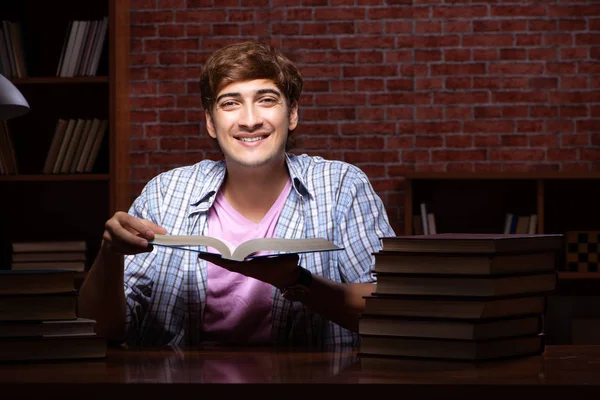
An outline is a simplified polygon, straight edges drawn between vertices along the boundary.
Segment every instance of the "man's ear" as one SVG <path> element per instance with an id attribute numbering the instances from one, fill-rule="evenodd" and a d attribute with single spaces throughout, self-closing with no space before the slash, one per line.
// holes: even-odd
<path id="1" fill-rule="evenodd" d="M 290 107 L 289 118 L 289 126 L 288 131 L 292 131 L 297 127 L 298 123 L 298 102 L 294 102 Z"/>
<path id="2" fill-rule="evenodd" d="M 211 137 L 216 139 L 216 131 L 214 125 L 213 120 L 209 111 L 205 111 L 206 127 L 208 132 Z"/>

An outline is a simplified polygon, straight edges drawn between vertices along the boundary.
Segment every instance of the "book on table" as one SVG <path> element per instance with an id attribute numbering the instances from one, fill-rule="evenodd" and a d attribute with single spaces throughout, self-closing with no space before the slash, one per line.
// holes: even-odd
<path id="1" fill-rule="evenodd" d="M 472 253 L 468 254 L 448 253 L 415 253 L 386 251 L 374 252 L 375 262 L 374 272 L 379 273 L 434 274 L 495 275 L 517 273 L 552 271 L 557 270 L 557 262 L 558 258 L 555 252 L 541 252 L 517 254 L 484 254 Z"/>
<path id="2" fill-rule="evenodd" d="M 65 360 L 70 359 L 87 359 L 102 358 L 106 357 L 107 344 L 107 340 L 93 332 L 88 334 L 25 336 L 5 338 L 0 339 L 0 362 L 19 361 Z"/>
<path id="3" fill-rule="evenodd" d="M 554 291 L 557 281 L 557 272 L 553 271 L 549 273 L 541 273 L 522 275 L 500 275 L 488 276 L 466 275 L 424 275 L 376 273 L 377 282 L 375 290 L 375 294 L 412 295 L 450 296 L 486 297 L 503 296 L 543 293 L 548 293 Z"/>
<path id="4" fill-rule="evenodd" d="M 62 293 L 49 293 L 39 294 L 35 293 L 25 294 L 4 294 L 0 295 L 0 321 L 50 320 L 73 319 L 77 317 L 77 291 L 73 291 Z"/>
<path id="5" fill-rule="evenodd" d="M 58 293 L 71 292 L 76 290 L 75 283 L 76 271 L 60 270 L 0 270 L 0 295 L 5 294 L 37 294 Z"/>
<path id="6" fill-rule="evenodd" d="M 484 320 L 475 319 L 465 320 L 442 318 L 438 319 L 432 318 L 417 318 L 393 316 L 382 316 L 363 314 L 359 317 L 359 335 L 378 335 L 412 337 L 450 339 L 478 340 L 531 335 L 542 333 L 542 315 L 532 315 L 498 319 Z"/>
<path id="7" fill-rule="evenodd" d="M 0 338 L 29 337 L 37 337 L 67 335 L 67 336 L 78 335 L 89 335 L 95 333 L 95 327 L 96 321 L 91 319 L 81 318 L 77 318 L 70 319 L 46 320 L 4 321 L 0 321 Z"/>
<path id="8" fill-rule="evenodd" d="M 86 242 L 81 240 L 76 240 L 74 241 L 39 241 L 17 242 L 12 242 L 12 252 L 15 253 L 50 252 L 85 252 L 87 248 Z"/>
<path id="9" fill-rule="evenodd" d="M 564 235 L 560 234 L 492 234 L 470 233 L 443 233 L 441 234 L 386 237 L 380 238 L 383 251 L 413 252 L 420 253 L 520 253 L 560 251 L 564 245 Z"/>
<path id="10" fill-rule="evenodd" d="M 532 314 L 545 314 L 547 306 L 547 294 L 522 295 L 499 297 L 468 297 L 464 296 L 456 297 L 413 295 L 380 295 L 373 293 L 365 298 L 365 313 L 373 315 L 388 315 L 412 317 L 467 319 L 489 319 Z"/>
<path id="11" fill-rule="evenodd" d="M 358 352 L 359 357 L 365 356 L 402 357 L 425 359 L 452 360 L 457 361 L 485 361 L 542 354 L 545 348 L 545 336 L 541 334 L 514 337 L 480 340 L 443 339 L 435 338 L 413 338 L 397 336 L 367 335 L 362 335 L 360 348 Z"/>
<path id="12" fill-rule="evenodd" d="M 60 251 L 56 252 L 28 252 L 12 253 L 12 262 L 36 262 L 59 261 L 86 261 L 87 257 L 85 251 Z"/>
<path id="13" fill-rule="evenodd" d="M 98 358 L 106 356 L 106 339 L 96 334 L 94 330 L 95 320 L 77 318 L 77 292 L 75 288 L 76 271 L 60 270 L 0 270 L 0 362 Z"/>
<path id="14" fill-rule="evenodd" d="M 200 245 L 215 249 L 223 258 L 238 261 L 242 261 L 248 258 L 252 258 L 266 256 L 259 253 L 267 252 L 275 252 L 295 254 L 309 252 L 332 251 L 343 249 L 326 239 L 322 238 L 301 238 L 297 239 L 279 238 L 261 238 L 249 240 L 232 249 L 230 245 L 219 239 L 209 236 L 175 235 L 162 235 L 156 234 L 154 240 L 148 244 L 152 245 L 163 246 L 208 254 L 215 254 L 214 252 L 197 249 Z"/>

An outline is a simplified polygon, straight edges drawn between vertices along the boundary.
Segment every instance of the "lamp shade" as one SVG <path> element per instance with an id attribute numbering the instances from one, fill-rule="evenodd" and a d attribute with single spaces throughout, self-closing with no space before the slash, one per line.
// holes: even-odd
<path id="1" fill-rule="evenodd" d="M 26 114 L 30 108 L 28 103 L 19 90 L 6 78 L 0 74 L 0 120 L 5 120 L 17 117 Z"/>

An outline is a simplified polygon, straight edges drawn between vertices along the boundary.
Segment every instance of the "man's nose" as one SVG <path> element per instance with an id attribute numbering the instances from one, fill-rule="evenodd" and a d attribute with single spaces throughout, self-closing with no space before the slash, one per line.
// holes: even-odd
<path id="1" fill-rule="evenodd" d="M 242 109 L 238 123 L 239 125 L 251 130 L 256 128 L 262 125 L 262 119 L 260 111 L 256 109 L 255 105 L 245 105 Z"/>

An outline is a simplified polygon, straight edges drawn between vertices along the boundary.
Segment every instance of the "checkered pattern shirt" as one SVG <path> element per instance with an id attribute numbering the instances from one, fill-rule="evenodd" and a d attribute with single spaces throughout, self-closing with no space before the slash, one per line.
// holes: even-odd
<path id="1" fill-rule="evenodd" d="M 277 223 L 274 237 L 291 238 L 325 237 L 345 250 L 300 254 L 300 264 L 315 274 L 340 282 L 374 282 L 372 271 L 374 260 L 372 253 L 381 249 L 380 237 L 394 235 L 381 200 L 374 191 L 366 175 L 358 168 L 347 163 L 303 155 L 286 154 L 286 162 L 292 181 L 292 188 Z M 207 289 L 206 262 L 197 258 L 194 252 L 156 246 L 152 252 L 125 256 L 126 329 L 128 343 L 135 345 L 193 345 L 202 341 L 201 322 Z M 226 169 L 224 161 L 205 160 L 193 165 L 177 168 L 161 174 L 150 180 L 129 210 L 130 215 L 152 221 L 165 228 L 170 235 L 207 235 L 208 212 L 225 177 Z M 272 318 L 272 342 L 279 345 L 326 347 L 348 345 L 359 346 L 359 336 L 320 316 L 298 302 L 291 302 L 281 297 L 279 291 L 273 287 Z"/>

